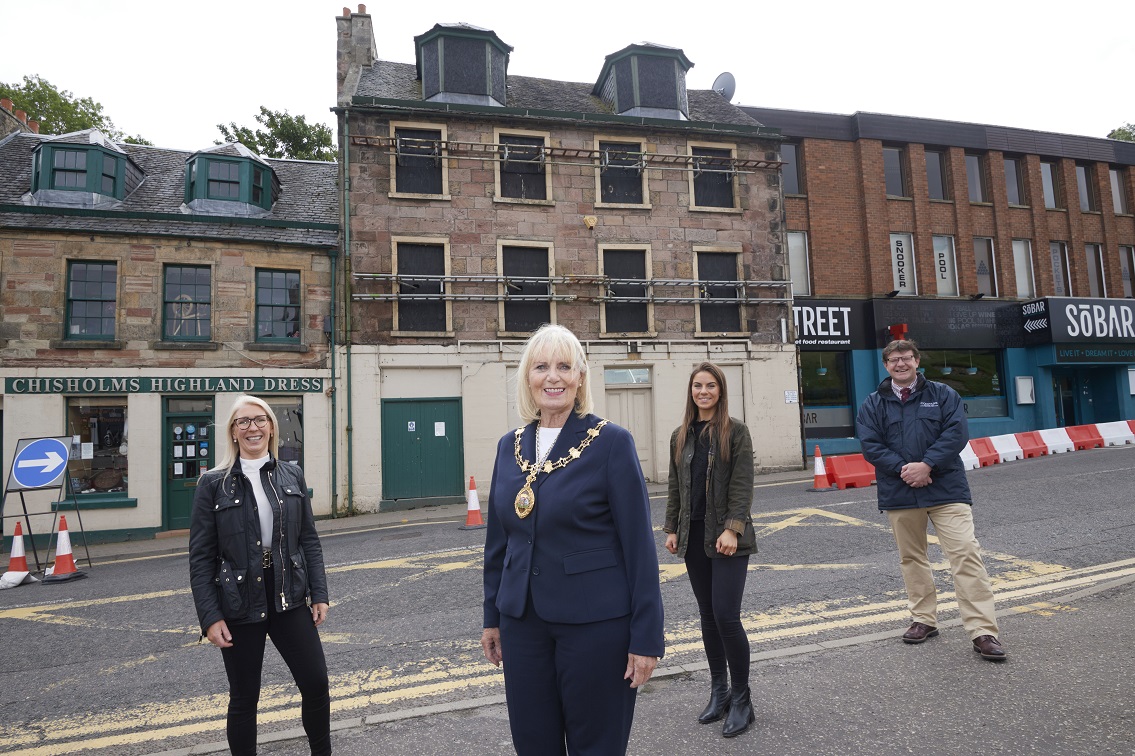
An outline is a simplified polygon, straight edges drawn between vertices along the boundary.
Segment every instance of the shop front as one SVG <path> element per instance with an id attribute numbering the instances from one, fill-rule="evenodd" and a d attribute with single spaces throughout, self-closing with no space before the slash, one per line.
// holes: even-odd
<path id="1" fill-rule="evenodd" d="M 47 436 L 67 436 L 72 439 L 64 501 L 42 500 L 30 505 L 28 510 L 47 513 L 80 506 L 87 535 L 90 540 L 117 540 L 152 537 L 157 532 L 187 528 L 198 477 L 223 457 L 231 438 L 217 429 L 224 424 L 233 401 L 240 393 L 256 394 L 267 401 L 279 420 L 279 460 L 302 466 L 313 493 L 313 507 L 317 516 L 330 515 L 330 414 L 327 376 L 310 371 L 231 376 L 125 374 L 90 369 L 78 375 L 64 371 L 4 377 L 3 417 L 4 467 L 7 471 L 17 439 Z"/>

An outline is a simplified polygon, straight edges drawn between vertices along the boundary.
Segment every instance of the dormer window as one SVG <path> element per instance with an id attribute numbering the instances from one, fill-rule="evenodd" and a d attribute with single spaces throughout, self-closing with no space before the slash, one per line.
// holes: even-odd
<path id="1" fill-rule="evenodd" d="M 598 80 L 591 93 L 599 97 L 619 115 L 665 119 L 688 120 L 689 110 L 686 86 L 686 73 L 693 65 L 680 49 L 649 43 L 628 46 L 620 51 L 607 56 Z"/>
<path id="2" fill-rule="evenodd" d="M 127 170 L 129 163 L 125 155 L 118 155 L 102 145 L 90 144 L 45 142 L 38 147 L 34 157 L 32 191 L 37 201 L 47 204 L 92 205 L 123 199 L 127 192 Z M 134 167 L 135 178 L 134 185 L 140 180 L 140 172 Z"/>
<path id="3" fill-rule="evenodd" d="M 188 209 L 196 213 L 226 215 L 258 215 L 270 211 L 280 192 L 280 184 L 273 170 L 256 155 L 240 145 L 225 145 L 225 155 L 214 152 L 200 152 L 190 157 L 187 164 L 185 199 Z"/>

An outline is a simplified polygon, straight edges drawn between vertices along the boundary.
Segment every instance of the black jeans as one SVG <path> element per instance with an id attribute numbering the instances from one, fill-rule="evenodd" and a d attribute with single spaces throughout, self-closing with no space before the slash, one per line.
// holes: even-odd
<path id="1" fill-rule="evenodd" d="M 747 576 L 748 556 L 738 556 L 710 558 L 704 553 L 704 520 L 691 520 L 685 558 L 686 568 L 699 609 L 704 647 L 711 674 L 723 674 L 728 666 L 732 687 L 738 690 L 748 685 L 750 661 L 750 645 L 740 618 L 740 609 Z"/>
<path id="2" fill-rule="evenodd" d="M 268 596 L 267 620 L 255 623 L 228 625 L 233 645 L 221 650 L 231 691 L 227 719 L 227 737 L 232 756 L 254 756 L 256 752 L 256 722 L 266 638 L 270 637 L 292 674 L 302 696 L 301 717 L 313 756 L 331 755 L 329 679 L 324 655 L 318 632 L 314 625 L 310 608 L 305 605 L 283 612 L 276 612 L 274 600 Z M 264 586 L 274 586 L 273 568 L 267 568 L 264 575 Z"/>

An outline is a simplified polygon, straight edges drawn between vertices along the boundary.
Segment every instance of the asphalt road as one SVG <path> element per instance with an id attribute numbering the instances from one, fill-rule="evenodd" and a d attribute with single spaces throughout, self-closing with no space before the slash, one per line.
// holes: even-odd
<path id="1" fill-rule="evenodd" d="M 908 622 L 894 544 L 870 489 L 807 494 L 811 476 L 772 476 L 758 480 L 753 509 L 761 550 L 752 560 L 743 613 L 753 646 L 758 721 L 752 731 L 733 741 L 722 740 L 719 728 L 694 723 L 708 688 L 693 599 L 681 564 L 659 547 L 667 622 L 668 655 L 641 696 L 630 753 L 899 754 L 922 751 L 946 753 L 1135 753 L 1135 684 L 1130 673 L 1135 570 L 1135 446 L 1021 461 L 971 472 L 977 527 L 997 594 L 1010 661 L 993 665 L 974 654 L 957 622 L 946 564 L 939 560 L 943 636 L 918 647 L 903 646 L 896 638 Z M 199 641 L 188 588 L 184 538 L 99 547 L 89 579 L 51 587 L 40 584 L 0 592 L 0 705 L 0 754 L 177 754 L 223 752 L 225 685 L 219 652 Z M 322 635 L 332 676 L 334 743 L 338 754 L 512 753 L 500 674 L 479 656 L 481 531 L 460 530 L 464 507 L 375 515 L 320 523 L 334 604 Z M 298 728 L 298 698 L 283 663 L 269 652 L 259 719 L 263 754 L 306 754 Z M 655 523 L 662 521 L 662 501 L 656 500 Z"/>

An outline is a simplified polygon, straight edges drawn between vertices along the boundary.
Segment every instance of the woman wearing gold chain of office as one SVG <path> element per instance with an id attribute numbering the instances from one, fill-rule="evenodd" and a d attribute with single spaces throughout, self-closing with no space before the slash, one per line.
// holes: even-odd
<path id="1" fill-rule="evenodd" d="M 638 690 L 650 677 L 664 649 L 663 616 L 656 547 L 647 492 L 631 433 L 593 414 L 586 359 L 582 345 L 572 332 L 559 325 L 545 325 L 533 334 L 523 349 L 518 372 L 517 407 L 525 424 L 499 441 L 489 498 L 484 571 L 484 629 L 481 642 L 487 660 L 503 667 L 513 743 L 519 755 L 625 754 Z"/>

